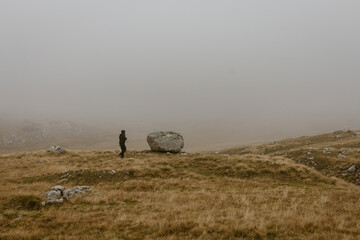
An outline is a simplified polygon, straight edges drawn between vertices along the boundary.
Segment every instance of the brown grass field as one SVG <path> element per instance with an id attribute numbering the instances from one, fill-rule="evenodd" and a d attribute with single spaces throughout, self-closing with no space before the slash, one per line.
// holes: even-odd
<path id="1" fill-rule="evenodd" d="M 334 152 L 348 144 L 356 144 L 359 138 L 342 133 L 343 138 L 336 138 L 320 136 L 318 142 L 313 138 L 294 139 L 272 144 L 227 150 L 218 154 L 204 154 L 172 155 L 152 153 L 145 151 L 130 151 L 124 160 L 117 157 L 117 151 L 69 151 L 61 155 L 54 155 L 44 151 L 36 152 L 7 154 L 0 155 L 0 239 L 191 239 L 355 239 L 360 239 L 360 188 L 345 177 L 341 179 L 334 173 L 325 169 L 344 169 L 354 163 L 358 163 L 356 153 L 349 153 L 347 159 L 337 159 Z M 72 199 L 62 204 L 41 207 L 39 203 L 44 200 L 44 193 L 64 178 L 68 179 L 62 186 L 88 185 L 92 189 L 90 194 Z M 322 157 L 320 150 L 311 150 L 315 156 L 313 161 L 323 162 L 320 169 L 299 160 L 308 158 L 302 151 L 322 144 L 336 148 L 332 153 Z M 110 170 L 115 170 L 116 174 L 111 174 Z M 330 167 L 325 167 L 325 160 Z"/>

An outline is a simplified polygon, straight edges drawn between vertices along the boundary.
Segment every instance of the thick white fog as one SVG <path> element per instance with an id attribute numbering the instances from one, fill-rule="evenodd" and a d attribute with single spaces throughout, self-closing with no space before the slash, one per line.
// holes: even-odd
<path id="1" fill-rule="evenodd" d="M 52 1 L 0 0 L 0 119 L 30 120 L 36 121 L 51 120 L 72 121 L 116 133 L 114 143 L 117 144 L 117 135 L 122 128 L 127 130 L 130 147 L 145 148 L 142 142 L 148 132 L 156 130 L 172 130 L 181 132 L 185 138 L 186 150 L 202 150 L 234 146 L 241 144 L 333 131 L 345 128 L 360 129 L 360 13 L 360 0 L 308 0 L 288 1 L 284 0 L 242 1 L 235 0 L 133 1 L 102 1 L 84 0 Z"/>

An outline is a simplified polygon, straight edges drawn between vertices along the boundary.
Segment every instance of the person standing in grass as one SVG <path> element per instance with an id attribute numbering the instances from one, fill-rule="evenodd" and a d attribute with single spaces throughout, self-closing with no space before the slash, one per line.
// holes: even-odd
<path id="1" fill-rule="evenodd" d="M 125 130 L 122 130 L 120 135 L 119 136 L 119 143 L 121 150 L 120 154 L 118 155 L 122 158 L 124 158 L 124 153 L 126 152 L 126 148 L 125 143 L 127 139 L 125 134 Z"/>

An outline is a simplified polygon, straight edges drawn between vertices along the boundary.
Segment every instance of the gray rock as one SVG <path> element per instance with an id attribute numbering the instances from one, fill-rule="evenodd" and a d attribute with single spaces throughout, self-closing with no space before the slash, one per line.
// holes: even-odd
<path id="1" fill-rule="evenodd" d="M 52 190 L 48 191 L 45 195 L 45 199 L 46 197 L 47 201 L 52 200 L 58 199 L 62 198 L 62 192 L 58 190 Z"/>
<path id="2" fill-rule="evenodd" d="M 354 133 L 356 136 L 360 136 L 360 132 L 356 132 Z"/>
<path id="3" fill-rule="evenodd" d="M 58 198 L 60 199 L 52 199 L 47 201 L 46 203 L 50 204 L 63 203 L 64 199 L 62 198 Z"/>
<path id="4" fill-rule="evenodd" d="M 52 187 L 51 190 L 60 191 L 60 192 L 64 191 L 65 188 L 62 186 L 59 185 Z"/>
<path id="5" fill-rule="evenodd" d="M 49 204 L 62 203 L 64 200 L 64 198 L 68 200 L 68 199 L 76 196 L 80 196 L 84 194 L 86 194 L 90 192 L 90 188 L 87 186 L 74 186 L 76 187 L 70 189 L 66 189 L 62 186 L 53 186 L 50 191 L 49 191 L 45 194 L 46 202 L 42 205 Z"/>
<path id="6" fill-rule="evenodd" d="M 160 132 L 155 132 L 148 135 L 147 137 L 147 141 L 152 151 L 164 152 L 179 153 L 184 146 L 184 140 L 181 134 L 169 131 L 158 131 Z"/>
<path id="7" fill-rule="evenodd" d="M 67 199 L 77 196 L 80 196 L 86 194 L 90 192 L 90 188 L 87 186 L 76 186 L 73 188 L 69 189 L 65 189 L 63 192 L 63 197 Z"/>
<path id="8" fill-rule="evenodd" d="M 65 151 L 62 147 L 58 146 L 53 146 L 49 148 L 48 151 L 49 152 L 55 153 L 56 154 L 60 154 L 65 152 Z"/>
<path id="9" fill-rule="evenodd" d="M 341 153 L 338 153 L 338 158 L 347 158 L 347 156 Z"/>
<path id="10" fill-rule="evenodd" d="M 346 170 L 346 172 L 353 173 L 357 171 L 357 166 L 356 165 L 352 165 L 351 167 Z"/>

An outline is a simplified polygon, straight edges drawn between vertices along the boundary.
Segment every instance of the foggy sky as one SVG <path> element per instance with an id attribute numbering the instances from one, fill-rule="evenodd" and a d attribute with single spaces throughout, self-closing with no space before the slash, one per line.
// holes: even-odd
<path id="1" fill-rule="evenodd" d="M 360 129 L 360 13 L 360 2 L 356 0 L 277 0 L 249 1 L 229 0 L 218 1 L 204 0 L 98 1 L 85 0 L 37 1 L 0 0 L 0 117 L 29 118 L 47 118 L 79 121 L 101 126 L 129 129 L 133 131 L 174 130 L 184 133 L 191 144 L 206 142 L 217 144 L 224 142 L 242 143 L 264 139 L 293 136 L 347 128 Z"/>

